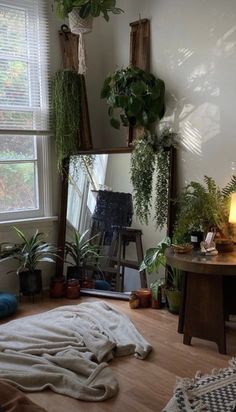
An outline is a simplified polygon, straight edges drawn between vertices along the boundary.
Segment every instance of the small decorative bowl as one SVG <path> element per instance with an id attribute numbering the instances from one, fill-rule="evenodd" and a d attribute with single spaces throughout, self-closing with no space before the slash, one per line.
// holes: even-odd
<path id="1" fill-rule="evenodd" d="M 193 246 L 194 245 L 186 243 L 188 244 L 184 244 L 176 245 L 172 244 L 172 247 L 174 251 L 174 253 L 190 253 L 192 251 L 193 247 Z"/>

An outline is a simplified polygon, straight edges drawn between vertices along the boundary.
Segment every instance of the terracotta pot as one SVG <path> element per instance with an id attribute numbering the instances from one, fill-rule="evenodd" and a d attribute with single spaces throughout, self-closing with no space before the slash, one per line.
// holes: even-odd
<path id="1" fill-rule="evenodd" d="M 86 279 L 82 281 L 82 288 L 94 289 L 94 281 L 91 279 Z"/>
<path id="2" fill-rule="evenodd" d="M 57 279 L 53 279 L 51 280 L 50 289 L 50 297 L 55 298 L 60 298 L 65 296 L 66 290 L 66 285 L 64 277 L 62 278 Z"/>
<path id="3" fill-rule="evenodd" d="M 76 279 L 72 279 L 67 282 L 66 291 L 66 297 L 69 299 L 76 299 L 80 298 L 80 285 L 78 280 Z"/>

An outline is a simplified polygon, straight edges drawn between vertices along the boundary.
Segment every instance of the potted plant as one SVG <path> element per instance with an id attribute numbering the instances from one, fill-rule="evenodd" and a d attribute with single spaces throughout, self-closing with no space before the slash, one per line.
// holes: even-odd
<path id="1" fill-rule="evenodd" d="M 168 305 L 170 312 L 175 313 L 179 313 L 180 304 L 181 300 L 181 272 L 174 268 L 170 268 L 166 263 L 166 259 L 165 254 L 166 249 L 171 246 L 171 242 L 170 238 L 166 238 L 159 243 L 157 247 L 148 249 L 145 254 L 143 262 L 141 263 L 140 270 L 141 271 L 146 269 L 148 273 L 159 272 L 160 267 L 163 267 L 167 272 L 167 281 L 165 287 L 165 293 L 168 301 Z M 152 296 L 156 301 L 158 298 L 158 294 L 161 281 L 157 280 L 150 285 Z"/>
<path id="2" fill-rule="evenodd" d="M 204 175 L 204 183 L 192 181 L 188 185 L 184 187 L 177 201 L 178 210 L 173 239 L 174 244 L 185 243 L 190 241 L 191 231 L 202 230 L 206 236 L 209 230 L 214 230 L 218 233 L 218 237 L 225 238 L 230 238 L 230 229 L 228 223 L 230 200 L 231 193 L 236 191 L 236 176 L 233 176 L 225 188 L 220 189 L 213 178 Z"/>
<path id="3" fill-rule="evenodd" d="M 141 223 L 148 224 L 151 212 L 153 192 L 155 193 L 154 220 L 158 229 L 162 230 L 167 223 L 170 175 L 170 158 L 171 148 L 176 148 L 178 144 L 178 134 L 174 132 L 169 128 L 164 128 L 159 135 L 146 133 L 142 139 L 135 139 L 134 146 L 131 156 L 131 179 L 133 187 L 133 195 L 136 214 Z M 156 181 L 153 180 L 156 173 Z"/>
<path id="4" fill-rule="evenodd" d="M 25 296 L 34 296 L 42 291 L 42 271 L 38 269 L 38 264 L 42 262 L 50 262 L 54 263 L 55 261 L 57 249 L 51 244 L 44 241 L 45 235 L 36 230 L 34 234 L 28 238 L 22 231 L 15 227 L 14 228 L 22 242 L 18 244 L 15 244 L 7 242 L 1 243 L 0 262 L 7 261 L 7 260 L 14 259 L 18 261 L 19 265 L 15 272 L 19 275 L 20 293 Z"/>
<path id="5" fill-rule="evenodd" d="M 121 124 L 125 126 L 138 127 L 142 127 L 146 130 L 151 130 L 156 121 L 164 116 L 165 110 L 164 98 L 165 94 L 165 85 L 163 81 L 152 74 L 144 71 L 140 68 L 129 66 L 129 67 L 116 70 L 114 73 L 108 75 L 105 79 L 101 93 L 101 98 L 107 99 L 108 107 L 108 112 L 111 124 L 114 128 L 119 129 Z M 118 116 L 116 116 L 115 112 L 118 112 Z"/>
<path id="6" fill-rule="evenodd" d="M 79 280 L 82 287 L 85 286 L 85 265 L 90 263 L 93 257 L 97 259 L 101 256 L 98 253 L 98 246 L 91 242 L 98 236 L 96 235 L 90 238 L 87 238 L 87 234 L 90 232 L 87 229 L 84 233 L 80 234 L 76 229 L 74 232 L 74 239 L 71 241 L 65 241 L 65 259 L 66 263 L 72 263 L 73 265 L 67 267 L 67 280 L 74 278 Z M 70 261 L 66 260 L 70 257 Z"/>
<path id="7" fill-rule="evenodd" d="M 75 72 L 70 70 L 63 70 L 56 73 L 53 79 L 52 86 L 53 127 L 54 129 L 56 141 L 57 161 L 59 170 L 62 169 L 63 160 L 78 153 L 81 148 L 80 128 L 81 126 L 81 106 L 82 84 L 81 76 Z"/>
<path id="8" fill-rule="evenodd" d="M 165 85 L 164 81 L 136 67 L 129 67 L 117 70 L 106 77 L 101 93 L 101 98 L 106 98 L 108 105 L 108 113 L 110 117 L 110 122 L 113 127 L 119 129 L 121 124 L 126 127 L 132 127 L 138 129 L 136 134 L 137 138 L 134 140 L 131 158 L 131 179 L 134 191 L 134 205 L 137 216 L 141 223 L 148 224 L 152 204 L 153 182 L 153 175 L 157 173 L 156 185 L 155 214 L 156 227 L 162 229 L 167 222 L 168 202 L 169 197 L 168 194 L 170 171 L 170 149 L 177 146 L 177 134 L 168 127 L 166 127 L 161 131 L 156 131 L 157 122 L 164 116 L 165 110 Z"/>
<path id="9" fill-rule="evenodd" d="M 90 16 L 93 17 L 97 17 L 102 14 L 105 20 L 109 22 L 109 13 L 118 14 L 124 11 L 116 6 L 116 0 L 54 0 L 57 4 L 57 12 L 60 17 L 64 18 L 68 17 L 71 12 L 75 9 L 77 9 L 80 17 L 84 19 Z"/>

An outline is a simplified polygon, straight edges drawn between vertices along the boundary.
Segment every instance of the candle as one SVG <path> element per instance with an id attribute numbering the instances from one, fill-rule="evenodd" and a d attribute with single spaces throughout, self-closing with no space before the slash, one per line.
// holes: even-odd
<path id="1" fill-rule="evenodd" d="M 145 307 L 149 307 L 151 304 L 151 293 L 150 289 L 141 288 L 143 289 L 139 289 L 137 292 L 139 299 L 140 303 L 140 307 L 145 308 Z"/>

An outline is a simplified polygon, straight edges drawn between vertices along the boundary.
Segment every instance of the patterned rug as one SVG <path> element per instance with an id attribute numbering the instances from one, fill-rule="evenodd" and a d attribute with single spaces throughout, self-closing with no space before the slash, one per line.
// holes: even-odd
<path id="1" fill-rule="evenodd" d="M 236 358 L 229 361 L 229 367 L 221 370 L 213 370 L 212 374 L 203 376 L 200 372 L 197 373 L 194 379 L 180 379 L 177 383 L 174 393 L 174 395 L 169 402 L 166 407 L 162 412 L 236 412 Z"/>

